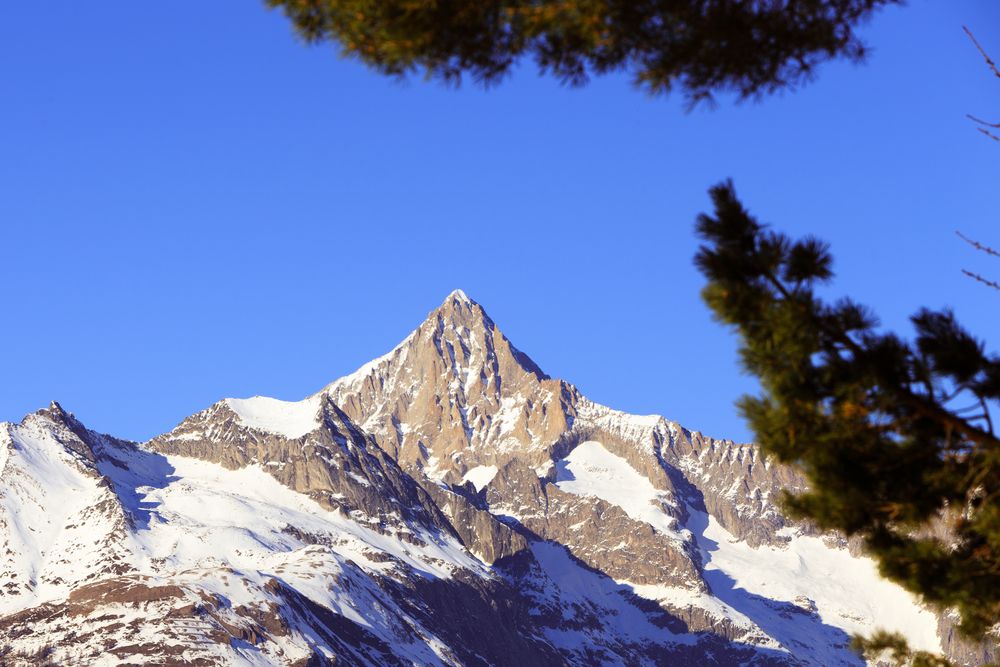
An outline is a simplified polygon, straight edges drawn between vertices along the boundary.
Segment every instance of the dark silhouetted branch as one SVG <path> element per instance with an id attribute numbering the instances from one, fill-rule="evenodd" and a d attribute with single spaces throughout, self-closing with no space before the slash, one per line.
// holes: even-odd
<path id="1" fill-rule="evenodd" d="M 983 57 L 986 63 L 997 78 L 1000 78 L 1000 70 L 995 63 L 989 56 L 978 42 L 971 31 L 964 25 L 963 29 Z"/>
<path id="2" fill-rule="evenodd" d="M 1000 290 L 1000 283 L 987 279 L 980 275 L 962 268 L 962 273 L 971 278 L 987 286 L 991 287 L 995 289 Z"/>
<path id="3" fill-rule="evenodd" d="M 998 251 L 989 246 L 987 246 L 965 236 L 960 231 L 956 231 L 956 234 L 963 240 L 972 246 L 976 249 L 989 255 L 1000 257 L 1000 251 Z"/>

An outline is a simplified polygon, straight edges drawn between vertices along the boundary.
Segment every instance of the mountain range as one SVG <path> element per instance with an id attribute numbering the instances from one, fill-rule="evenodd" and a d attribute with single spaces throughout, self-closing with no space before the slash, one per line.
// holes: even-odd
<path id="1" fill-rule="evenodd" d="M 994 657 L 990 649 L 960 641 L 949 615 L 937 613 L 882 577 L 856 543 L 785 517 L 778 502 L 782 493 L 807 485 L 798 471 L 771 461 L 753 445 L 713 439 L 660 416 L 636 416 L 591 402 L 573 384 L 549 376 L 507 339 L 478 303 L 456 290 L 393 350 L 298 402 L 261 397 L 222 400 L 145 443 L 135 443 L 93 431 L 56 403 L 0 428 L 0 664 L 9 665 L 587 665 L 864 665 L 850 647 L 851 635 L 881 628 L 902 633 L 913 647 L 947 654 L 960 665 L 978 665 Z"/>

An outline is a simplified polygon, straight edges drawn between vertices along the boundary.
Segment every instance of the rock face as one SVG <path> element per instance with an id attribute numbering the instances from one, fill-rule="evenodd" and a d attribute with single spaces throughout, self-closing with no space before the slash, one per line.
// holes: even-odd
<path id="1" fill-rule="evenodd" d="M 467 471 L 479 465 L 491 465 L 515 455 L 537 465 L 552 460 L 547 451 L 572 425 L 577 394 L 569 384 L 549 378 L 501 333 L 479 305 L 457 290 L 393 351 L 325 388 L 320 394 L 328 396 L 365 430 L 377 435 L 381 446 L 407 470 L 419 470 L 429 479 L 457 484 Z"/>
<path id="2" fill-rule="evenodd" d="M 223 401 L 187 419 L 172 431 L 148 442 L 148 449 L 162 454 L 195 457 L 234 470 L 257 464 L 284 485 L 311 498 L 324 507 L 344 513 L 380 531 L 402 538 L 411 533 L 409 525 L 430 526 L 454 534 L 449 523 L 425 491 L 361 430 L 327 396 L 306 403 L 313 410 L 311 430 L 295 437 L 245 424 L 230 402 Z"/>
<path id="3" fill-rule="evenodd" d="M 754 446 L 708 438 L 658 416 L 637 417 L 593 403 L 566 381 L 550 378 L 502 334 L 480 305 L 456 291 L 395 349 L 301 402 L 228 398 L 184 420 L 172 431 L 140 445 L 92 432 L 56 404 L 0 429 L 0 664 L 387 665 L 863 665 L 848 647 L 851 634 L 883 627 L 904 632 L 914 646 L 949 653 L 963 664 L 982 664 L 992 647 L 973 647 L 956 640 L 946 617 L 938 618 L 897 587 L 880 579 L 872 563 L 841 542 L 784 519 L 776 503 L 779 493 L 805 485 L 794 471 L 766 460 Z"/>

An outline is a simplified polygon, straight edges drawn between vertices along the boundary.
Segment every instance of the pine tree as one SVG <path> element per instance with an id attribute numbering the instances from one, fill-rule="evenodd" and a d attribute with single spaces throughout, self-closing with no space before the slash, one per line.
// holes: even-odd
<path id="1" fill-rule="evenodd" d="M 652 94 L 662 94 L 676 87 L 683 90 L 691 103 L 712 98 L 713 92 L 734 91 L 742 98 L 753 97 L 799 83 L 810 76 L 819 63 L 839 56 L 857 60 L 866 53 L 853 28 L 880 7 L 900 0 L 490 0 L 471 2 L 460 0 L 265 0 L 268 6 L 280 9 L 290 18 L 298 33 L 309 42 L 335 41 L 345 56 L 355 57 L 385 75 L 402 76 L 422 69 L 428 77 L 457 82 L 463 75 L 488 84 L 502 80 L 521 58 L 532 57 L 541 70 L 571 84 L 583 84 L 590 75 L 629 70 L 638 86 Z"/>
<path id="2" fill-rule="evenodd" d="M 1000 622 L 1000 441 L 995 434 L 991 411 L 1000 403 L 1000 356 L 986 353 L 984 344 L 960 326 L 952 312 L 923 309 L 911 318 L 916 334 L 912 342 L 880 329 L 871 311 L 847 298 L 829 304 L 817 295 L 816 287 L 833 279 L 832 257 L 826 244 L 812 237 L 794 241 L 760 223 L 739 202 L 731 181 L 710 190 L 715 212 L 698 217 L 697 232 L 704 241 L 695 262 L 708 281 L 702 295 L 718 319 L 739 332 L 741 364 L 761 381 L 762 395 L 743 397 L 738 405 L 763 449 L 780 460 L 800 467 L 809 477 L 811 490 L 785 499 L 790 511 L 825 528 L 860 537 L 884 575 L 940 609 L 956 609 L 960 615 L 959 630 L 971 637 L 983 637 Z M 891 648 L 885 636 L 871 638 Z"/>

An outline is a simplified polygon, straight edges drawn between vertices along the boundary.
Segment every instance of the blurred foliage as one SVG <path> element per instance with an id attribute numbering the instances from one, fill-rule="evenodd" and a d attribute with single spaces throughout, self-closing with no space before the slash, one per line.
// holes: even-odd
<path id="1" fill-rule="evenodd" d="M 702 295 L 718 319 L 739 332 L 742 366 L 761 381 L 762 395 L 742 397 L 739 406 L 765 452 L 806 472 L 811 490 L 785 499 L 789 511 L 822 527 L 860 538 L 884 575 L 938 608 L 958 611 L 960 631 L 972 638 L 983 638 L 1000 620 L 1000 445 L 990 414 L 1000 403 L 1000 358 L 962 327 L 950 311 L 922 310 L 911 318 L 916 334 L 912 342 L 880 329 L 872 312 L 848 298 L 829 303 L 818 295 L 817 288 L 833 279 L 833 259 L 826 244 L 812 237 L 795 241 L 760 224 L 741 204 L 730 181 L 710 190 L 715 213 L 700 215 L 696 229 L 703 241 L 695 262 L 708 281 Z"/>
<path id="2" fill-rule="evenodd" d="M 486 85 L 500 80 L 524 57 L 532 57 L 542 71 L 572 85 L 584 84 L 591 75 L 628 70 L 639 88 L 656 95 L 680 88 L 690 104 L 711 99 L 716 92 L 734 92 L 741 98 L 755 97 L 800 83 L 811 75 L 819 63 L 839 56 L 859 61 L 866 51 L 854 28 L 882 5 L 897 4 L 899 0 L 492 0 L 470 2 L 463 0 L 264 0 L 270 8 L 280 8 L 307 42 L 336 42 L 345 56 L 356 57 L 383 74 L 401 76 L 422 70 L 427 77 L 456 82 L 466 75 Z"/>
<path id="3" fill-rule="evenodd" d="M 909 648 L 905 639 L 900 634 L 878 631 L 868 638 L 855 637 L 852 646 L 871 662 L 878 664 L 888 664 L 894 667 L 952 667 L 953 663 L 942 657 L 923 651 L 914 651 Z M 988 664 L 982 667 L 990 667 Z"/>

